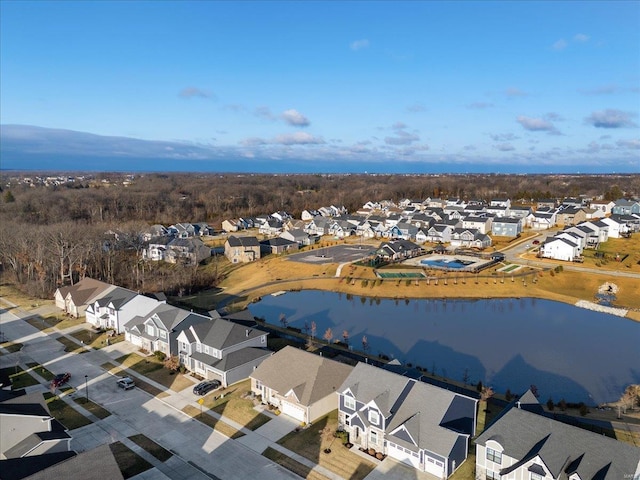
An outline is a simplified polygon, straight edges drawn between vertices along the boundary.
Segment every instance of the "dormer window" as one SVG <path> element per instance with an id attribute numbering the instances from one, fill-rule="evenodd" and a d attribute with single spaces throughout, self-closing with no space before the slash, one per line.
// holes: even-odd
<path id="1" fill-rule="evenodd" d="M 502 453 L 487 447 L 486 452 L 486 459 L 493 462 L 497 464 L 501 464 L 501 461 Z"/>
<path id="2" fill-rule="evenodd" d="M 368 419 L 370 423 L 374 425 L 378 425 L 379 421 L 379 414 L 377 411 L 373 410 L 369 410 L 368 415 Z"/>
<path id="3" fill-rule="evenodd" d="M 355 410 L 356 408 L 356 403 L 354 398 L 346 395 L 344 397 L 344 404 L 345 408 L 351 410 Z"/>

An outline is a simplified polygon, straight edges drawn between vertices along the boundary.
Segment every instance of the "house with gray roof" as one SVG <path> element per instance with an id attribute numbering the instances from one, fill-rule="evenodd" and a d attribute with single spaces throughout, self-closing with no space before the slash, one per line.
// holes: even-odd
<path id="1" fill-rule="evenodd" d="M 294 418 L 303 423 L 310 423 L 336 409 L 338 405 L 337 391 L 354 367 L 291 346 L 287 346 L 264 361 L 251 375 L 251 387 L 254 394 L 261 397 L 263 403 L 272 405 L 280 410 L 284 414 Z"/>
<path id="2" fill-rule="evenodd" d="M 520 480 L 564 479 L 568 480 L 618 480 L 622 478 L 637 479 L 640 474 L 640 449 L 605 436 L 562 423 L 524 408 L 513 406 L 499 417 L 476 438 L 476 478 L 497 479 L 502 478 Z"/>
<path id="3" fill-rule="evenodd" d="M 492 235 L 497 236 L 515 237 L 522 233 L 523 229 L 523 225 L 524 221 L 523 218 L 511 217 L 500 217 L 494 219 L 492 223 L 491 230 Z"/>
<path id="4" fill-rule="evenodd" d="M 633 199 L 626 199 L 622 198 L 615 201 L 615 205 L 611 209 L 611 213 L 617 215 L 625 215 L 640 214 L 640 201 Z"/>
<path id="5" fill-rule="evenodd" d="M 124 332 L 124 325 L 136 316 L 143 315 L 151 311 L 163 302 L 157 300 L 137 293 L 121 287 L 111 286 L 113 287 L 107 290 L 88 306 L 85 313 L 86 317 L 86 321 L 96 328 L 105 329 L 112 329 L 118 334 Z"/>
<path id="6" fill-rule="evenodd" d="M 360 447 L 374 450 L 440 478 L 447 478 L 466 460 L 470 439 L 475 433 L 477 400 L 472 398 L 366 364 L 358 363 L 337 391 L 339 402 L 338 423 L 349 435 L 349 441 Z"/>
<path id="7" fill-rule="evenodd" d="M 272 352 L 266 349 L 268 332 L 251 327 L 240 325 L 224 318 L 210 318 L 207 322 L 195 323 L 184 329 L 177 335 L 178 356 L 181 364 L 185 365 L 190 371 L 208 379 L 219 379 L 224 387 L 247 378 L 260 363 L 270 356 Z"/>
<path id="8" fill-rule="evenodd" d="M 224 253 L 231 263 L 247 263 L 260 259 L 260 245 L 256 237 L 250 236 L 244 236 L 240 237 L 234 236 L 229 236 L 224 246 Z"/>
<path id="9" fill-rule="evenodd" d="M 124 327 L 125 333 L 125 340 L 149 352 L 161 351 L 166 355 L 178 355 L 178 347 L 177 338 L 181 331 L 199 323 L 205 323 L 211 321 L 210 317 L 191 312 L 166 304 L 161 304 L 145 315 L 139 315 L 130 320 Z"/>
<path id="10" fill-rule="evenodd" d="M 84 315 L 87 307 L 96 298 L 97 298 L 105 291 L 113 287 L 112 285 L 87 277 L 85 277 L 74 285 L 70 286 L 59 287 L 54 294 L 55 302 L 56 306 L 71 316 L 78 318 Z"/>

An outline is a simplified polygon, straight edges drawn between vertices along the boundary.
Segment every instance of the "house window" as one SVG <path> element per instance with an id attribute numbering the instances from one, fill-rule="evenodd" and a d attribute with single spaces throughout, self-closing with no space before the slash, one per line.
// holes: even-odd
<path id="1" fill-rule="evenodd" d="M 166 332 L 162 330 L 159 331 L 160 334 L 160 338 L 165 339 L 166 339 Z"/>
<path id="2" fill-rule="evenodd" d="M 369 410 L 368 417 L 369 422 L 375 425 L 378 425 L 379 421 L 379 415 L 377 411 L 373 410 Z"/>
<path id="3" fill-rule="evenodd" d="M 370 443 L 377 444 L 378 437 L 378 433 L 376 431 L 372 430 L 370 432 Z"/>
<path id="4" fill-rule="evenodd" d="M 197 343 L 196 346 L 196 350 L 197 352 L 201 352 L 202 350 L 202 345 L 199 343 Z"/>
<path id="5" fill-rule="evenodd" d="M 208 346 L 206 344 L 204 347 L 204 353 L 206 354 L 210 354 L 210 350 Z"/>
<path id="6" fill-rule="evenodd" d="M 530 480 L 543 480 L 544 477 L 542 475 L 532 472 L 530 474 Z"/>
<path id="7" fill-rule="evenodd" d="M 147 334 L 153 336 L 154 334 L 154 327 L 152 325 L 148 325 L 147 324 L 146 329 Z"/>
<path id="8" fill-rule="evenodd" d="M 356 403 L 354 398 L 345 395 L 344 398 L 344 404 L 345 408 L 351 410 L 355 410 L 356 408 Z"/>
<path id="9" fill-rule="evenodd" d="M 498 473 L 488 470 L 487 470 L 485 474 L 485 480 L 499 480 L 499 476 Z"/>
<path id="10" fill-rule="evenodd" d="M 266 343 L 266 336 L 262 335 L 264 336 L 261 336 L 261 343 Z"/>
<path id="11" fill-rule="evenodd" d="M 501 456 L 502 456 L 501 452 L 498 452 L 490 448 L 487 448 L 486 453 L 486 459 L 498 464 L 501 464 Z"/>

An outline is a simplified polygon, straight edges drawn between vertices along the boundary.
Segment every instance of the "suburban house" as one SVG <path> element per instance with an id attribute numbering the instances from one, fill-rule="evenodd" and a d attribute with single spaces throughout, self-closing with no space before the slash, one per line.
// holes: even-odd
<path id="1" fill-rule="evenodd" d="M 485 248 L 491 246 L 492 242 L 491 238 L 487 235 L 475 229 L 455 228 L 452 232 L 450 242 L 451 246 L 460 247 L 466 247 Z"/>
<path id="2" fill-rule="evenodd" d="M 257 329 L 243 326 L 222 318 L 209 318 L 208 321 L 191 324 L 188 328 L 182 328 L 177 337 L 178 352 L 180 363 L 184 365 L 191 371 L 207 379 L 219 379 L 224 387 L 248 377 L 258 365 L 273 353 L 266 349 L 268 333 Z"/>
<path id="3" fill-rule="evenodd" d="M 46 402 L 41 392 L 22 395 L 3 392 L 0 398 L 0 460 L 13 459 L 38 456 L 49 453 L 69 452 L 71 448 L 70 444 L 71 438 L 64 426 L 52 417 Z"/>
<path id="4" fill-rule="evenodd" d="M 165 304 L 161 304 L 147 314 L 139 315 L 135 317 L 125 325 L 125 340 L 149 352 L 161 351 L 166 355 L 178 355 L 178 349 L 177 338 L 181 331 L 195 324 L 209 322 L 212 318 Z"/>
<path id="5" fill-rule="evenodd" d="M 410 241 L 400 239 L 382 243 L 376 253 L 383 258 L 387 260 L 401 260 L 414 257 L 420 255 L 423 251 L 421 247 Z"/>
<path id="6" fill-rule="evenodd" d="M 243 237 L 229 236 L 224 247 L 224 253 L 231 263 L 245 263 L 254 261 L 260 259 L 260 244 L 256 237 L 251 236 Z"/>
<path id="7" fill-rule="evenodd" d="M 228 233 L 233 232 L 235 232 L 242 228 L 242 227 L 238 219 L 226 219 L 222 222 L 221 226 L 222 230 Z"/>
<path id="8" fill-rule="evenodd" d="M 316 243 L 319 237 L 311 236 L 302 229 L 291 229 L 280 234 L 280 238 L 296 242 L 300 246 L 305 246 L 312 245 Z"/>
<path id="9" fill-rule="evenodd" d="M 574 225 L 582 222 L 587 219 L 587 213 L 585 208 L 581 207 L 572 206 L 568 206 L 560 210 L 559 210 L 556 216 L 556 220 L 557 224 L 562 225 Z"/>
<path id="10" fill-rule="evenodd" d="M 605 436 L 562 423 L 523 408 L 512 406 L 508 411 L 500 416 L 476 438 L 476 478 L 489 479 L 511 479 L 534 480 L 552 479 L 581 480 L 617 480 L 621 478 L 636 479 L 640 473 L 640 449 Z"/>
<path id="11" fill-rule="evenodd" d="M 596 210 L 602 212 L 603 215 L 611 215 L 613 206 L 615 206 L 615 202 L 611 201 L 593 201 L 589 204 L 591 208 Z"/>
<path id="12" fill-rule="evenodd" d="M 449 243 L 451 240 L 451 235 L 454 227 L 448 225 L 442 224 L 437 224 L 429 228 L 427 232 L 427 241 L 434 243 Z"/>
<path id="13" fill-rule="evenodd" d="M 56 291 L 54 296 L 56 306 L 71 316 L 78 318 L 84 315 L 87 307 L 92 301 L 100 296 L 103 292 L 112 287 L 111 285 L 88 277 L 85 277 L 76 284 L 71 286 L 59 287 Z"/>
<path id="14" fill-rule="evenodd" d="M 640 201 L 631 199 L 620 199 L 615 202 L 615 205 L 611 208 L 611 213 L 617 215 L 625 215 L 640 214 Z"/>
<path id="15" fill-rule="evenodd" d="M 580 257 L 581 250 L 579 245 L 565 238 L 551 237 L 546 240 L 539 248 L 540 257 L 573 262 Z"/>
<path id="16" fill-rule="evenodd" d="M 491 231 L 492 221 L 492 217 L 476 216 L 469 215 L 469 216 L 462 218 L 462 228 L 469 229 L 473 229 L 478 230 L 481 234 L 486 234 Z"/>
<path id="17" fill-rule="evenodd" d="M 187 238 L 195 236 L 196 232 L 196 228 L 192 224 L 188 223 L 178 223 L 169 227 L 168 226 L 168 231 L 169 235 L 179 238 Z"/>
<path id="18" fill-rule="evenodd" d="M 600 221 L 605 224 L 609 226 L 608 235 L 611 238 L 621 238 L 625 237 L 629 235 L 631 230 L 629 225 L 623 220 L 618 216 L 613 216 L 609 217 L 603 217 Z"/>
<path id="19" fill-rule="evenodd" d="M 112 286 L 97 298 L 90 304 L 86 307 L 86 321 L 96 328 L 105 329 L 114 329 L 117 334 L 124 332 L 124 325 L 137 316 L 146 314 L 150 312 L 163 302 L 145 296 L 121 287 Z"/>
<path id="20" fill-rule="evenodd" d="M 380 452 L 422 471 L 430 473 L 440 478 L 447 478 L 466 460 L 470 439 L 475 433 L 477 400 L 363 363 L 358 363 L 337 391 L 339 398 L 338 424 L 349 434 L 349 441 L 355 445 Z"/>
<path id="21" fill-rule="evenodd" d="M 299 249 L 299 245 L 297 242 L 280 237 L 268 239 L 260 242 L 261 249 L 261 253 L 281 255 L 280 254 L 296 251 Z"/>
<path id="22" fill-rule="evenodd" d="M 207 247 L 200 238 L 186 238 L 180 237 L 174 239 L 167 244 L 167 248 L 165 252 L 165 261 L 172 263 L 176 263 L 181 262 L 188 265 L 196 265 L 211 256 L 211 251 L 210 247 Z"/>
<path id="23" fill-rule="evenodd" d="M 336 409 L 337 403 L 336 392 L 351 372 L 353 367 L 291 346 L 287 346 L 262 362 L 260 366 L 250 375 L 252 392 L 261 397 L 264 404 L 269 404 L 279 409 L 284 414 L 292 417 L 305 424 L 310 423 Z"/>
<path id="24" fill-rule="evenodd" d="M 523 218 L 509 217 L 503 217 L 499 218 L 495 218 L 492 223 L 492 228 L 491 232 L 493 236 L 498 236 L 515 237 L 522 233 L 523 229 Z"/>
<path id="25" fill-rule="evenodd" d="M 536 230 L 540 230 L 549 229 L 556 224 L 556 212 L 546 212 L 536 211 L 526 217 L 527 223 L 532 229 Z"/>
<path id="26" fill-rule="evenodd" d="M 157 236 L 150 239 L 146 248 L 142 252 L 142 258 L 154 261 L 164 261 L 168 244 L 173 241 L 173 237 L 167 236 Z"/>
<path id="27" fill-rule="evenodd" d="M 167 228 L 160 224 L 156 224 L 149 227 L 147 231 L 143 233 L 143 241 L 147 242 L 148 241 L 155 237 L 166 236 L 169 234 Z"/>

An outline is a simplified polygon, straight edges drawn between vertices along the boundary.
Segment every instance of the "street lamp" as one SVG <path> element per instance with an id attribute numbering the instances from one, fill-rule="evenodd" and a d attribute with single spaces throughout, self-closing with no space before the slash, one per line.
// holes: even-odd
<path id="1" fill-rule="evenodd" d="M 88 396 L 88 375 L 85 375 L 85 381 L 86 399 L 87 404 L 89 399 Z"/>

